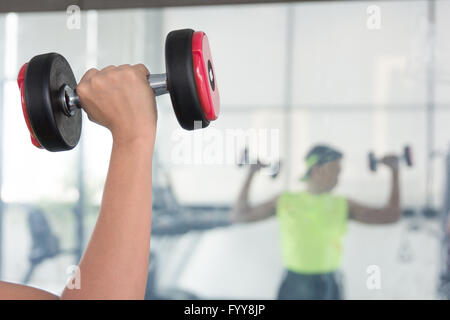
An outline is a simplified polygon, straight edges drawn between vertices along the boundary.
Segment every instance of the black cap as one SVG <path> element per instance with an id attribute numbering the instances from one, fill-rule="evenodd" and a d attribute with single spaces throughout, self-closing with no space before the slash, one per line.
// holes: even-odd
<path id="1" fill-rule="evenodd" d="M 339 151 L 329 146 L 323 145 L 316 145 L 306 154 L 305 160 L 307 168 L 307 172 L 305 174 L 301 179 L 301 181 L 307 181 L 310 175 L 312 168 L 323 165 L 325 164 L 342 158 L 343 154 Z"/>

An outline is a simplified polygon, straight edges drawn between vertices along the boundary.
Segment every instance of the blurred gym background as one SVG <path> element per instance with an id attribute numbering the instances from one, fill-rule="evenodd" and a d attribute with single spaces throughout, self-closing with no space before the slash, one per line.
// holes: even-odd
<path id="1" fill-rule="evenodd" d="M 84 120 L 83 141 L 71 152 L 51 153 L 32 147 L 23 119 L 16 79 L 19 68 L 35 55 L 53 51 L 65 55 L 79 80 L 88 68 L 142 62 L 154 73 L 164 72 L 164 38 L 170 30 L 188 27 L 208 33 L 222 99 L 221 118 L 210 127 L 224 132 L 228 129 L 279 129 L 282 169 L 276 180 L 260 174 L 252 187 L 252 201 L 263 201 L 284 190 L 297 190 L 303 187 L 298 179 L 305 169 L 303 159 L 305 153 L 313 144 L 324 142 L 343 150 L 345 157 L 338 193 L 375 205 L 382 205 L 388 193 L 388 172 L 380 169 L 375 175 L 367 169 L 367 152 L 372 150 L 378 153 L 399 152 L 406 143 L 413 148 L 415 164 L 413 168 L 401 167 L 402 202 L 407 212 L 406 218 L 394 225 L 372 227 L 350 222 L 344 250 L 343 270 L 346 299 L 440 299 L 445 297 L 446 254 L 443 221 L 446 213 L 448 162 L 446 158 L 450 143 L 450 1 L 310 1 L 240 4 L 236 1 L 220 1 L 221 5 L 208 5 L 208 1 L 100 1 L 82 1 L 80 29 L 68 29 L 66 7 L 78 1 L 36 1 L 10 1 L 0 4 L 0 190 L 0 280 L 31 284 L 55 293 L 61 292 L 68 276 L 67 268 L 77 262 L 96 221 L 109 159 L 111 140 L 108 131 Z M 174 164 L 170 155 L 175 144 L 172 134 L 178 127 L 168 96 L 158 98 L 159 123 L 154 169 L 154 206 L 149 298 L 275 298 L 283 270 L 280 255 L 277 218 L 251 224 L 233 225 L 228 224 L 229 210 L 242 186 L 246 170 L 232 164 L 214 165 Z M 379 265 L 382 277 L 381 290 L 369 290 L 366 285 L 369 265 Z M 380 28 L 372 29 L 368 25 L 371 4 L 380 8 Z M 235 147 L 237 157 L 242 150 Z"/>

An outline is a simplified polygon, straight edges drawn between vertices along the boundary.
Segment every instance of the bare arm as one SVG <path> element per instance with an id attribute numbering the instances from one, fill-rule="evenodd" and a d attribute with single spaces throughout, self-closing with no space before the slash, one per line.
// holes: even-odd
<path id="1" fill-rule="evenodd" d="M 372 224 L 385 224 L 397 222 L 400 219 L 402 212 L 400 201 L 399 179 L 398 160 L 396 157 L 388 156 L 381 161 L 391 169 L 391 192 L 387 204 L 381 208 L 372 208 L 351 200 L 348 201 L 349 207 L 349 216 L 350 218 L 363 223 Z"/>
<path id="2" fill-rule="evenodd" d="M 100 213 L 93 233 L 79 265 L 81 289 L 65 289 L 60 297 L 38 289 L 14 284 L 0 282 L 0 299 L 144 299 L 149 259 L 152 202 L 151 177 L 152 156 L 156 132 L 156 114 L 154 96 L 147 82 L 148 71 L 143 65 L 131 66 L 127 65 L 118 67 L 108 67 L 100 71 L 93 69 L 86 73 L 77 88 L 78 93 L 89 119 L 109 129 L 113 137 L 113 144 L 109 168 L 104 190 Z"/>
<path id="3" fill-rule="evenodd" d="M 250 222 L 262 220 L 270 217 L 275 215 L 278 196 L 266 202 L 253 207 L 250 206 L 248 198 L 251 184 L 254 176 L 256 172 L 261 168 L 257 163 L 256 165 L 251 165 L 248 175 L 238 197 L 237 201 L 234 206 L 231 213 L 231 220 L 236 223 L 243 222 Z"/>
<path id="4" fill-rule="evenodd" d="M 152 204 L 151 175 L 153 149 L 156 132 L 156 114 L 154 96 L 147 82 L 148 71 L 143 65 L 133 66 L 109 67 L 99 72 L 95 72 L 80 82 L 77 89 L 90 119 L 110 129 L 113 137 L 113 144 L 108 173 L 105 185 L 99 217 L 89 243 L 80 263 L 81 289 L 64 289 L 61 299 L 144 299 L 148 271 Z"/>
<path id="5" fill-rule="evenodd" d="M 61 299 L 144 299 L 148 270 L 150 243 L 151 215 L 151 182 L 152 146 L 149 140 L 144 139 L 127 144 L 114 143 L 100 211 L 96 226 L 80 263 L 81 290 L 65 288 Z"/>

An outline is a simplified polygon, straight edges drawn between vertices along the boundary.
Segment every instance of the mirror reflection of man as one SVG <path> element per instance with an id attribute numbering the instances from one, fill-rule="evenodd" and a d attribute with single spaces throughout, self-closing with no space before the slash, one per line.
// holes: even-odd
<path id="1" fill-rule="evenodd" d="M 348 219 L 368 224 L 385 224 L 397 222 L 401 216 L 399 184 L 399 157 L 392 155 L 387 155 L 379 161 L 391 170 L 390 194 L 387 202 L 383 207 L 374 208 L 332 193 L 338 183 L 343 155 L 337 150 L 329 146 L 317 145 L 308 152 L 305 159 L 307 170 L 302 180 L 306 183 L 306 190 L 297 192 L 285 192 L 264 203 L 253 206 L 249 203 L 249 192 L 254 175 L 262 167 L 259 162 L 250 166 L 247 178 L 232 211 L 232 219 L 235 223 L 258 221 L 274 216 L 278 217 L 280 227 L 282 259 L 286 271 L 278 293 L 278 299 L 342 299 L 342 294 L 337 276 L 342 254 L 342 240 L 347 228 Z"/>

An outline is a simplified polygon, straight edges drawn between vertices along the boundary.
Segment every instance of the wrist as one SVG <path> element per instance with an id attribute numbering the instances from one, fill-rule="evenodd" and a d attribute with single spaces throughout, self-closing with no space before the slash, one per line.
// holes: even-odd
<path id="1" fill-rule="evenodd" d="M 394 182 L 397 181 L 398 183 L 399 175 L 399 169 L 397 168 L 392 168 L 391 172 L 391 176 Z"/>
<path id="2" fill-rule="evenodd" d="M 112 133 L 113 139 L 113 146 L 118 147 L 134 148 L 135 149 L 149 150 L 153 151 L 155 142 L 156 134 L 155 132 L 140 132 L 139 134 L 131 135 L 124 135 Z"/>
<path id="3" fill-rule="evenodd" d="M 130 130 L 111 130 L 112 135 L 114 144 L 124 145 L 133 144 L 145 144 L 153 146 L 155 142 L 156 134 L 156 127 L 154 130 L 150 127 L 145 127 L 141 129 L 133 128 L 128 129 Z"/>

